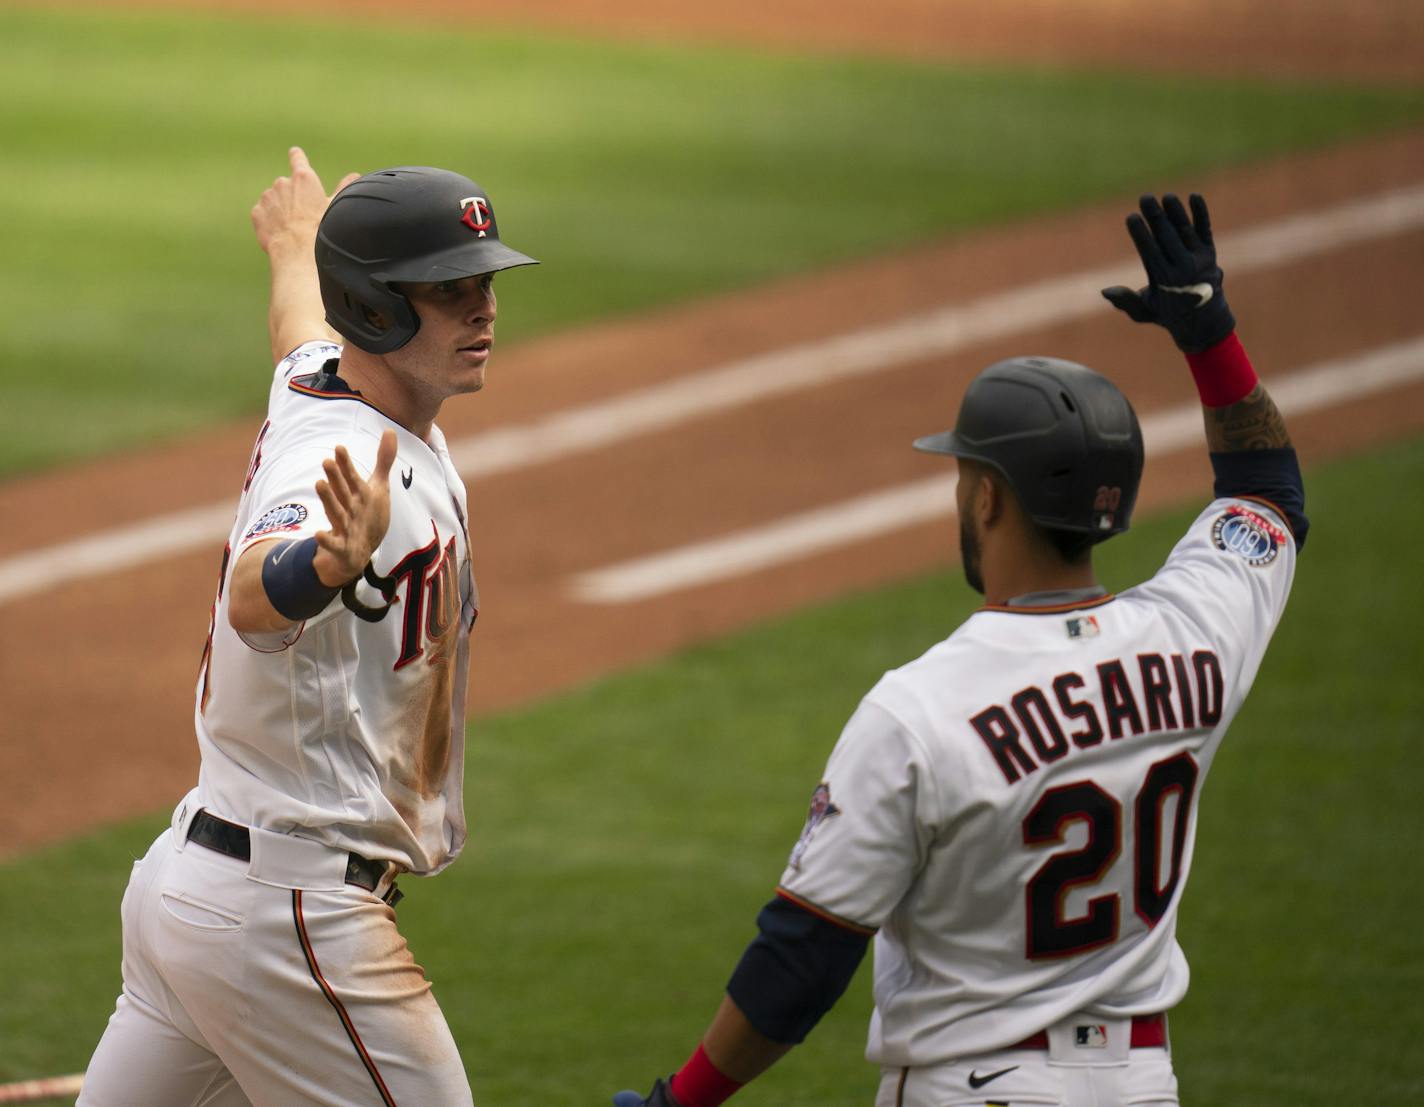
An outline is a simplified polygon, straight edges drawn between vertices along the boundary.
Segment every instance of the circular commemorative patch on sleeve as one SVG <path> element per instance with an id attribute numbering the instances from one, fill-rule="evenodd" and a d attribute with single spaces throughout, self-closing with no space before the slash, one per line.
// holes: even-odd
<path id="1" fill-rule="evenodd" d="M 1276 560 L 1281 544 L 1287 539 L 1284 531 L 1260 515 L 1239 504 L 1232 504 L 1212 525 L 1212 538 L 1218 549 L 1239 557 L 1255 568 L 1267 565 Z"/>
<path id="2" fill-rule="evenodd" d="M 266 512 L 256 520 L 244 535 L 242 541 L 245 542 L 258 535 L 296 529 L 308 516 L 307 508 L 300 504 L 284 504 Z"/>

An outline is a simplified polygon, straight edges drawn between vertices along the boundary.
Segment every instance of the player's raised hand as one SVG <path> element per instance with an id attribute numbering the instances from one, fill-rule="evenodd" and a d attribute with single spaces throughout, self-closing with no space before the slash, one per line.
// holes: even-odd
<path id="1" fill-rule="evenodd" d="M 362 479 L 345 447 L 337 445 L 334 456 L 322 464 L 327 479 L 318 481 L 315 487 L 332 528 L 314 534 L 319 549 L 312 563 L 319 579 L 329 587 L 341 587 L 360 576 L 386 533 L 390 519 L 389 473 L 397 452 L 397 438 L 394 431 L 388 430 L 382 435 L 374 468 L 369 479 Z"/>
<path id="2" fill-rule="evenodd" d="M 1126 226 L 1146 271 L 1148 286 L 1135 291 L 1120 285 L 1101 290 L 1103 297 L 1135 321 L 1154 323 L 1168 329 L 1181 351 L 1196 354 L 1217 344 L 1235 330 L 1235 321 L 1223 293 L 1223 274 L 1217 262 L 1208 209 L 1203 196 L 1192 194 L 1190 217 L 1177 196 L 1166 193 L 1160 203 L 1152 194 L 1140 197 L 1140 213 L 1128 216 Z"/>
<path id="3" fill-rule="evenodd" d="M 302 148 L 294 146 L 288 152 L 291 175 L 279 177 L 264 191 L 250 214 L 258 242 L 271 261 L 272 283 L 269 313 L 269 338 L 274 365 L 303 342 L 311 340 L 335 341 L 337 336 L 326 322 L 314 255 L 317 229 L 331 200 Z M 337 192 L 358 178 L 353 172 L 341 180 Z"/>
<path id="4" fill-rule="evenodd" d="M 268 255 L 289 245 L 299 249 L 310 250 L 318 224 L 330 201 L 330 197 L 301 147 L 295 146 L 289 149 L 290 176 L 280 176 L 262 194 L 250 214 L 259 245 Z M 360 176 L 356 173 L 350 173 L 340 181 L 333 193 L 338 192 Z"/>

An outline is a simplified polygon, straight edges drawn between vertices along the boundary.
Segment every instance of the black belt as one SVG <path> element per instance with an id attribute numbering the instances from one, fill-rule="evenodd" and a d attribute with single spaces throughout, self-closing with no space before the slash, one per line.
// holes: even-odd
<path id="1" fill-rule="evenodd" d="M 249 829 L 217 817 L 201 809 L 190 822 L 187 840 L 241 861 L 251 861 L 251 843 Z M 349 854 L 344 881 L 373 893 L 389 869 L 389 862 L 370 860 L 353 852 Z M 393 907 L 403 895 L 393 884 L 381 899 Z"/>

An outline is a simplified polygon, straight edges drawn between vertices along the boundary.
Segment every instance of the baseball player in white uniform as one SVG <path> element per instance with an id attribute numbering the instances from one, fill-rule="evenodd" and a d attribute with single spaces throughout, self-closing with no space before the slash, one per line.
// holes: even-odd
<path id="1" fill-rule="evenodd" d="M 1193 195 L 1191 214 L 1171 195 L 1145 198 L 1127 224 L 1150 279 L 1145 289 L 1104 289 L 1104 296 L 1136 320 L 1163 325 L 1186 353 L 1202 398 L 1217 494 L 1152 579 L 1117 596 L 1104 592 L 1092 572 L 1092 545 L 1127 528 L 1143 462 L 1141 434 L 1130 404 L 1110 382 L 1083 366 L 1047 358 L 1017 358 L 990 366 L 968 388 L 954 430 L 920 439 L 917 448 L 959 458 L 957 501 L 965 575 L 988 602 L 947 639 L 882 679 L 862 700 L 831 754 L 799 841 L 708 1031 L 687 1064 L 648 1096 L 619 1092 L 616 1107 L 716 1107 L 801 1040 L 841 994 L 873 940 L 875 1005 L 866 1055 L 882 1069 L 876 1107 L 1036 1104 L 1088 1107 L 1177 1104 L 1165 1014 L 1186 994 L 1189 969 L 1175 937 L 1177 910 L 1191 864 L 1199 795 L 1218 745 L 1246 696 L 1287 598 L 1305 528 L 1303 484 L 1281 419 L 1245 356 L 1224 296 L 1205 202 Z"/>
<path id="2" fill-rule="evenodd" d="M 278 179 L 252 212 L 257 234 L 273 265 L 271 336 L 276 363 L 267 416 L 255 442 L 226 549 L 196 691 L 195 724 L 201 755 L 200 779 L 133 873 L 123 901 L 123 991 L 89 1068 L 80 1102 L 87 1107 L 187 1107 L 193 1105 L 471 1104 L 464 1065 L 430 986 L 396 926 L 397 876 L 439 872 L 458 855 L 466 838 L 461 789 L 468 640 L 479 607 L 471 567 L 466 493 L 434 420 L 445 398 L 482 388 L 496 313 L 492 273 L 534 261 L 501 243 L 488 196 L 470 179 L 439 169 L 404 167 L 347 179 L 330 202 L 300 148 L 292 149 L 292 177 Z"/>

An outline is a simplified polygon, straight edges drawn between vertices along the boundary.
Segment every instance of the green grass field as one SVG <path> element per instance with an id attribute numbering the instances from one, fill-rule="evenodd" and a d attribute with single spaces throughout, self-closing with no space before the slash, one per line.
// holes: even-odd
<path id="1" fill-rule="evenodd" d="M 0 477 L 171 435 L 260 407 L 250 367 L 265 360 L 265 262 L 252 239 L 247 211 L 285 163 L 287 145 L 302 143 L 330 184 L 346 171 L 417 162 L 465 168 L 492 191 L 508 238 L 546 264 L 505 278 L 501 339 L 517 339 L 989 223 L 1159 186 L 1182 187 L 1201 172 L 1424 118 L 1424 91 L 945 66 L 543 38 L 481 28 L 202 15 L 0 5 L 0 199 L 8 218 L 0 291 L 7 318 L 0 345 Z"/>
<path id="2" fill-rule="evenodd" d="M 956 569 L 806 612 L 471 728 L 468 806 L 474 835 L 462 861 L 434 881 L 408 880 L 401 925 L 433 980 L 468 1063 L 478 1102 L 493 1107 L 534 1103 L 591 1107 L 608 1091 L 676 1067 L 695 1043 L 801 828 L 806 800 L 846 715 L 883 670 L 909 659 L 947 633 L 975 606 Z M 1424 486 L 1424 441 L 1312 471 L 1307 486 L 1314 526 L 1290 606 L 1251 696 L 1224 747 L 1202 798 L 1199 846 L 1179 932 L 1194 971 L 1191 992 L 1171 1020 L 1184 1103 L 1294 1107 L 1419 1102 L 1424 1090 L 1411 1045 L 1424 1031 L 1416 921 L 1424 908 L 1414 844 L 1418 800 L 1419 620 L 1424 594 L 1413 554 L 1424 541 L 1424 519 L 1398 493 Z M 118 902 L 130 865 L 167 816 L 159 815 L 1 866 L 5 942 L 0 945 L 0 1080 L 82 1068 L 106 1020 L 118 983 Z M 862 1057 L 870 974 L 863 966 L 847 995 L 807 1043 L 736 1101 L 795 1107 L 868 1104 L 877 1077 Z M 1195 510 L 1149 521 L 1103 550 L 1103 583 L 1119 589 L 1153 572 Z"/>

